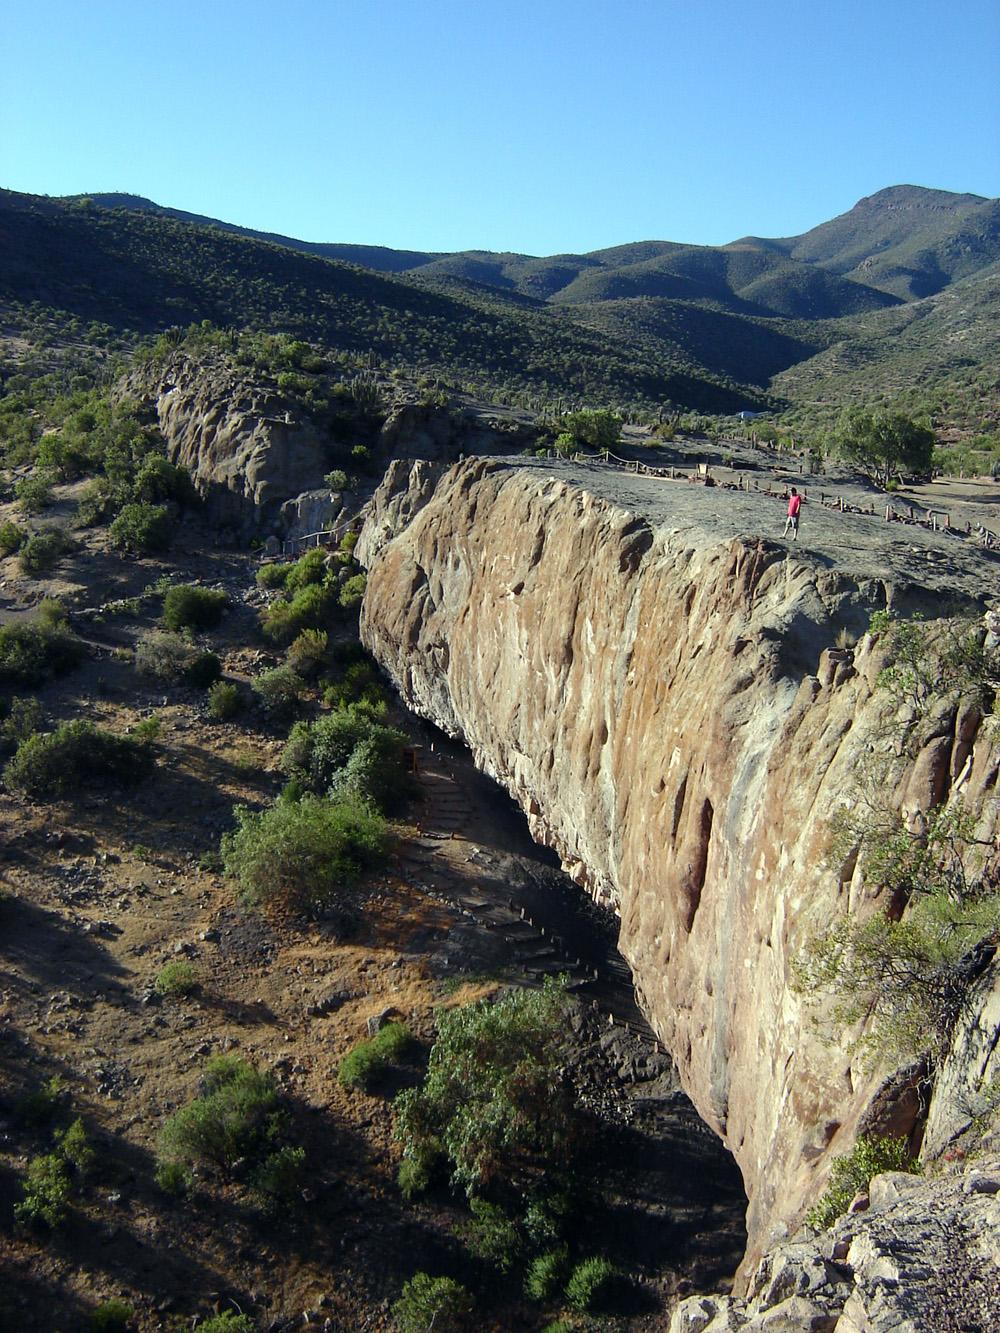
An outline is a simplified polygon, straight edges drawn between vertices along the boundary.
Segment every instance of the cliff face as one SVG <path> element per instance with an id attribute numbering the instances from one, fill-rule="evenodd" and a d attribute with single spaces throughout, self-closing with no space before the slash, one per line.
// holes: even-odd
<path id="1" fill-rule="evenodd" d="M 432 465 L 394 466 L 377 497 L 358 548 L 369 570 L 361 633 L 410 706 L 468 743 L 478 763 L 506 787 L 525 810 L 537 839 L 554 847 L 577 882 L 621 912 L 621 950 L 631 964 L 641 1003 L 675 1059 L 687 1093 L 737 1157 L 749 1196 L 750 1265 L 816 1195 L 829 1155 L 848 1150 L 859 1123 L 909 1128 L 914 1114 L 904 1092 L 862 1068 L 844 1042 L 828 1044 L 791 984 L 791 965 L 808 940 L 848 908 L 864 910 L 865 887 L 825 861 L 830 816 L 844 798 L 892 702 L 874 684 L 881 664 L 877 644 L 866 635 L 852 655 L 832 651 L 839 627 L 861 627 L 887 594 L 883 579 L 843 578 L 815 560 L 747 536 L 737 536 L 710 492 L 682 487 L 683 518 L 651 524 L 614 501 L 533 467 L 474 460 L 446 471 Z M 975 715 L 940 714 L 917 759 L 900 769 L 896 797 L 909 810 L 925 808 L 959 780 L 976 809 L 995 782 L 998 759 Z"/>
<path id="2" fill-rule="evenodd" d="M 152 406 L 171 462 L 187 468 L 200 494 L 206 499 L 218 521 L 246 535 L 274 527 L 282 502 L 320 485 L 326 468 L 324 444 L 314 426 L 291 413 L 285 400 L 243 375 L 222 356 L 211 355 L 195 358 L 178 353 L 160 370 L 136 370 L 125 381 L 122 392 Z"/>

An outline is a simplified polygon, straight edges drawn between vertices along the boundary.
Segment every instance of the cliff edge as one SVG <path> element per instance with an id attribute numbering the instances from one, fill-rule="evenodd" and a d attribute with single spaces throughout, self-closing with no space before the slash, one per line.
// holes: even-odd
<path id="1" fill-rule="evenodd" d="M 911 1132 L 919 1115 L 916 1071 L 871 1070 L 856 1052 L 853 1033 L 825 1034 L 792 984 L 792 968 L 808 941 L 842 913 L 873 911 L 878 899 L 851 864 L 828 865 L 829 825 L 896 704 L 876 683 L 883 659 L 878 639 L 863 630 L 880 607 L 974 606 L 998 584 L 969 547 L 914 529 L 902 544 L 875 519 L 806 507 L 798 546 L 780 542 L 781 511 L 762 497 L 616 473 L 596 465 L 473 460 L 453 466 L 396 463 L 375 497 L 358 550 L 369 571 L 361 634 L 411 707 L 468 744 L 478 764 L 508 789 L 527 814 L 535 838 L 555 848 L 574 879 L 621 914 L 621 950 L 632 967 L 640 1002 L 676 1062 L 685 1090 L 740 1164 L 749 1197 L 747 1273 L 768 1246 L 788 1233 L 823 1186 L 830 1158 L 849 1149 L 859 1128 Z M 912 819 L 959 786 L 986 839 L 996 841 L 997 743 L 974 709 L 939 709 L 916 751 L 897 771 L 892 799 Z M 861 636 L 852 651 L 836 648 L 841 632 Z"/>

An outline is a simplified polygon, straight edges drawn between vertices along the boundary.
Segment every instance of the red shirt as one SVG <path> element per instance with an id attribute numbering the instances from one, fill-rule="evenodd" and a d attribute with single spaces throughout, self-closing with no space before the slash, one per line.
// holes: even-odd
<path id="1" fill-rule="evenodd" d="M 799 513 L 801 501 L 801 497 L 797 494 L 792 494 L 789 499 L 787 513 L 789 517 L 797 517 Z"/>

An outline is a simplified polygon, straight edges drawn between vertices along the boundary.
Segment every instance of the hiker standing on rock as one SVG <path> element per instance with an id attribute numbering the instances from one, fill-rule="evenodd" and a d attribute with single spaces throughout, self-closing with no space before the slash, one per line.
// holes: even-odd
<path id="1" fill-rule="evenodd" d="M 787 536 L 791 528 L 792 537 L 797 540 L 799 521 L 799 514 L 801 506 L 801 498 L 793 485 L 790 492 L 788 503 L 786 521 L 783 536 Z"/>

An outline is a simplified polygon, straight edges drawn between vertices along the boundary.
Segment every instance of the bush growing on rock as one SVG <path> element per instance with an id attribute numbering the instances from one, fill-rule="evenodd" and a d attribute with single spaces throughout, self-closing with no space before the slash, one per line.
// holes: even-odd
<path id="1" fill-rule="evenodd" d="M 348 799 L 327 801 L 308 794 L 299 801 L 283 801 L 259 813 L 242 806 L 235 809 L 237 828 L 222 838 L 221 852 L 226 873 L 237 879 L 243 899 L 250 905 L 292 907 L 300 910 L 326 906 L 354 886 L 365 872 L 381 863 L 386 850 L 387 836 L 383 819 L 362 802 Z"/>
<path id="2" fill-rule="evenodd" d="M 166 592 L 163 605 L 163 620 L 168 630 L 179 631 L 187 629 L 195 631 L 213 628 L 218 625 L 228 601 L 227 594 L 223 590 L 206 588 L 193 585 L 174 585 Z"/>
<path id="3" fill-rule="evenodd" d="M 238 715 L 243 705 L 243 697 L 238 687 L 234 683 L 217 680 L 210 688 L 208 694 L 208 709 L 210 717 L 217 721 L 227 721 Z"/>
<path id="4" fill-rule="evenodd" d="M 900 1171 L 919 1174 L 921 1169 L 918 1163 L 912 1160 L 908 1142 L 904 1138 L 862 1134 L 849 1154 L 835 1157 L 832 1162 L 828 1187 L 816 1204 L 806 1215 L 806 1223 L 818 1230 L 831 1226 L 848 1208 L 856 1195 L 867 1190 L 873 1177 L 886 1171 Z"/>
<path id="5" fill-rule="evenodd" d="M 81 720 L 61 724 L 55 732 L 32 735 L 20 743 L 14 756 L 4 768 L 4 780 L 9 789 L 30 797 L 44 799 L 71 795 L 104 784 L 131 786 L 145 778 L 153 768 L 153 758 L 148 746 L 127 737 L 114 735 Z"/>

